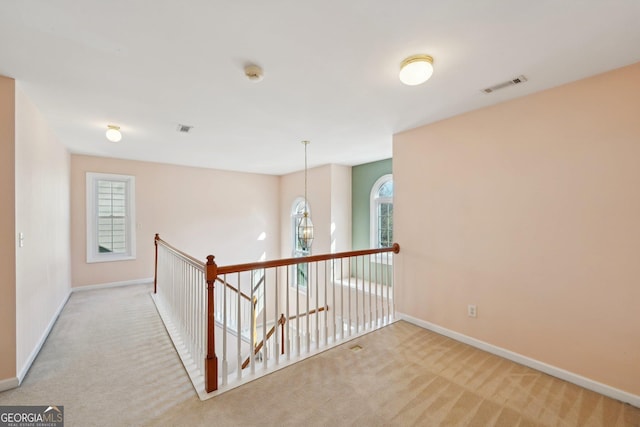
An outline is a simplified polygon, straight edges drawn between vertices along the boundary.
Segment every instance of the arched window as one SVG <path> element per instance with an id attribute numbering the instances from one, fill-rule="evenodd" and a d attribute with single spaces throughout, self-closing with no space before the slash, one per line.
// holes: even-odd
<path id="1" fill-rule="evenodd" d="M 370 222 L 371 226 L 371 247 L 376 248 L 391 247 L 393 243 L 393 178 L 390 173 L 379 178 L 372 187 L 370 200 L 371 210 Z"/>
<path id="2" fill-rule="evenodd" d="M 310 255 L 311 251 L 310 249 L 304 250 L 300 244 L 300 241 L 298 233 L 299 230 L 298 225 L 304 214 L 305 210 L 305 200 L 302 198 L 297 198 L 293 204 L 291 213 L 292 241 L 292 256 L 295 257 Z M 299 290 L 306 291 L 308 282 L 307 280 L 308 264 L 304 263 L 294 265 L 292 287 L 297 287 Z M 306 210 L 311 216 L 311 210 L 307 201 Z"/>

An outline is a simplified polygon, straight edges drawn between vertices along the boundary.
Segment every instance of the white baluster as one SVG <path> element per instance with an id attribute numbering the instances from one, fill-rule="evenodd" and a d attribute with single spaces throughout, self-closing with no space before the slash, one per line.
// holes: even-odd
<path id="1" fill-rule="evenodd" d="M 262 353 L 263 369 L 267 370 L 267 337 L 266 339 L 267 333 L 267 269 L 262 269 L 262 303 L 263 325 L 263 332 L 262 347 L 261 351 Z"/>
<path id="2" fill-rule="evenodd" d="M 299 276 L 296 270 L 296 329 L 296 334 L 295 338 L 296 348 L 296 355 L 300 355 L 300 316 L 299 298 L 300 300 L 300 289 Z M 306 286 L 308 287 L 308 275 L 307 280 Z"/>
<path id="3" fill-rule="evenodd" d="M 254 298 L 254 275 L 250 272 L 250 326 L 250 332 L 249 330 L 250 338 L 250 365 L 251 375 L 255 374 L 255 348 L 257 344 L 256 341 L 256 314 L 255 310 L 256 306 Z M 237 288 L 240 290 L 240 287 Z"/>
<path id="4" fill-rule="evenodd" d="M 390 298 L 389 289 L 392 285 L 389 274 L 390 270 L 389 265 L 389 252 L 386 252 L 385 255 L 386 262 L 385 264 L 386 268 L 385 269 L 386 289 L 386 294 L 387 312 L 386 323 L 388 324 L 391 319 L 391 310 L 392 308 Z"/>
<path id="5" fill-rule="evenodd" d="M 351 297 L 352 293 L 351 288 L 351 264 L 352 258 L 349 258 L 348 269 L 348 336 L 351 336 L 352 316 L 352 312 Z"/>
<path id="6" fill-rule="evenodd" d="M 335 343 L 337 339 L 337 334 L 336 313 L 337 309 L 336 302 L 336 282 L 335 273 L 336 269 L 335 264 L 335 260 L 332 260 L 330 265 L 331 271 L 332 293 L 332 303 L 331 312 L 333 328 L 333 342 Z M 328 337 L 325 337 L 325 345 L 328 344 Z"/>
<path id="7" fill-rule="evenodd" d="M 291 327 L 291 322 L 289 321 L 290 315 L 290 303 L 289 299 L 290 289 L 289 291 L 290 283 L 290 268 L 286 267 L 287 276 L 286 283 L 286 289 L 285 293 L 286 297 L 286 325 L 285 332 L 286 346 L 287 360 L 290 360 L 291 348 L 291 341 L 290 337 L 291 333 L 290 329 Z"/>
<path id="8" fill-rule="evenodd" d="M 240 379 L 242 378 L 242 354 L 241 350 L 242 336 L 242 321 L 241 317 L 242 313 L 241 305 L 240 282 L 240 273 L 237 273 L 237 291 L 236 295 L 237 301 L 237 321 L 236 325 L 237 357 L 237 378 Z"/>
<path id="9" fill-rule="evenodd" d="M 218 284 L 222 291 L 222 306 L 223 308 L 222 317 L 222 378 L 221 385 L 226 385 L 228 381 L 228 352 L 227 347 L 228 325 L 228 316 L 229 314 L 227 309 L 228 305 L 228 301 L 227 297 L 228 293 L 226 286 L 227 278 L 225 273 L 223 279 L 224 283 Z"/>
<path id="10" fill-rule="evenodd" d="M 278 272 L 279 270 L 276 266 L 275 270 L 274 287 L 274 319 L 276 319 L 276 328 L 275 333 L 274 346 L 275 364 L 278 365 L 279 364 L 280 350 L 279 342 L 280 338 L 280 332 L 281 328 L 278 324 L 279 316 L 279 295 L 278 291 L 280 284 L 278 278 Z"/>
<path id="11" fill-rule="evenodd" d="M 306 292 L 306 306 L 305 311 L 306 315 L 304 320 L 305 322 L 305 336 L 306 352 L 309 353 L 310 351 L 310 315 L 309 313 L 310 309 L 310 294 L 312 291 L 311 283 L 312 285 L 312 263 L 307 263 L 307 280 L 308 282 Z M 315 286 L 317 291 L 317 280 L 316 280 Z M 317 273 L 317 267 L 316 270 Z"/>

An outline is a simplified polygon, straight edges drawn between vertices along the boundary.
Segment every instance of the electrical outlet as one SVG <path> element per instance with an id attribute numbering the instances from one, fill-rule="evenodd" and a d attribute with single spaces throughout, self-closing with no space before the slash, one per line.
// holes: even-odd
<path id="1" fill-rule="evenodd" d="M 473 304 L 469 304 L 468 307 L 468 317 L 476 318 L 477 316 L 477 306 Z"/>

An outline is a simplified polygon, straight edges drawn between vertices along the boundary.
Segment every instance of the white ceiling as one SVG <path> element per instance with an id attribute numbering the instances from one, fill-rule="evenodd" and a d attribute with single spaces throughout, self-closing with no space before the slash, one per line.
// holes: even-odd
<path id="1" fill-rule="evenodd" d="M 309 166 L 331 163 L 354 165 L 391 157 L 394 133 L 640 61 L 640 0 L 397 0 L 393 1 L 373 0 L 145 0 L 0 0 L 0 74 L 17 79 L 20 88 L 34 101 L 58 137 L 72 152 L 270 174 L 283 174 L 304 168 L 304 147 L 298 142 L 309 138 Z M 435 75 L 425 84 L 415 87 L 403 86 L 397 77 L 401 60 L 417 52 L 434 56 Z M 487 95 L 480 90 L 522 74 L 530 81 Z M 243 66 L 255 62 L 265 70 L 264 80 L 255 84 L 244 77 Z M 123 141 L 111 144 L 103 137 L 107 124 L 121 125 Z M 190 134 L 178 134 L 178 123 L 195 126 Z"/>

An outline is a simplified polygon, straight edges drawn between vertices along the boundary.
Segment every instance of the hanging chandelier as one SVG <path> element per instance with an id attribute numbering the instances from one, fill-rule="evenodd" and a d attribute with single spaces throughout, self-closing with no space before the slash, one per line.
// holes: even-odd
<path id="1" fill-rule="evenodd" d="M 309 252 L 314 238 L 313 224 L 309 215 L 308 209 L 307 192 L 307 147 L 310 141 L 302 141 L 305 147 L 305 158 L 304 181 L 304 210 L 303 215 L 297 225 L 297 233 L 298 243 L 303 251 Z"/>

